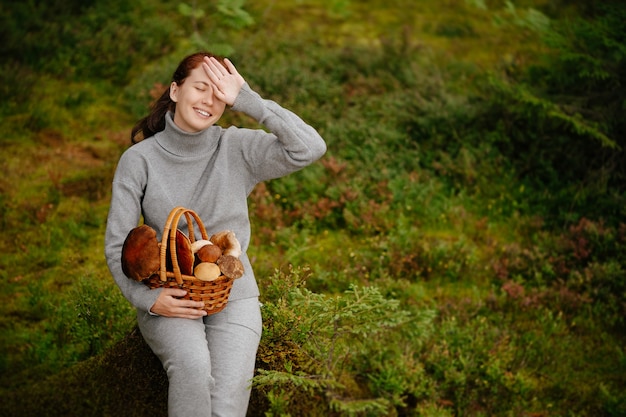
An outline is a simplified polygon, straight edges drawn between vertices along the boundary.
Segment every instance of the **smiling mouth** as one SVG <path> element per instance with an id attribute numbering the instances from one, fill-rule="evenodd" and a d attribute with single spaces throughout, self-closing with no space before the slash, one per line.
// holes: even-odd
<path id="1" fill-rule="evenodd" d="M 211 117 L 211 113 L 205 111 L 200 109 L 195 108 L 194 110 L 199 114 L 204 117 Z"/>

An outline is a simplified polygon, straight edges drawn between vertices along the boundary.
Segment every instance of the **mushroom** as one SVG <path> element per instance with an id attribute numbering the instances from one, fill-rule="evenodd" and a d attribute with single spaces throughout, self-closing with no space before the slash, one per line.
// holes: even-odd
<path id="1" fill-rule="evenodd" d="M 138 281 L 142 281 L 159 272 L 160 266 L 160 245 L 156 236 L 156 231 L 149 226 L 145 224 L 132 229 L 128 234 L 123 245 L 121 259 L 122 269 L 125 275 L 130 278 Z"/>
<path id="2" fill-rule="evenodd" d="M 212 244 L 206 245 L 200 248 L 196 254 L 200 262 L 210 262 L 215 263 L 222 255 L 222 250 L 217 245 Z"/>
<path id="3" fill-rule="evenodd" d="M 240 243 L 236 237 L 234 232 L 228 230 L 224 230 L 226 231 L 219 232 L 210 237 L 210 241 L 221 248 L 224 255 L 229 255 L 238 258 L 241 256 L 242 252 Z"/>
<path id="4" fill-rule="evenodd" d="M 217 264 L 221 270 L 224 275 L 232 279 L 236 279 L 241 277 L 244 273 L 244 268 L 242 263 L 239 258 L 235 257 L 231 255 L 223 255 L 217 260 Z"/>
<path id="5" fill-rule="evenodd" d="M 177 228 L 175 238 L 177 262 L 182 275 L 192 275 L 194 267 L 194 255 L 192 251 L 190 239 L 181 231 Z M 170 248 L 168 245 L 166 256 L 166 267 L 168 271 L 173 271 L 173 266 L 171 256 Z"/>
<path id="6" fill-rule="evenodd" d="M 201 240 L 197 240 L 191 244 L 191 248 L 193 253 L 197 253 L 199 249 L 206 245 L 212 245 L 213 243 L 209 240 L 203 239 L 199 239 Z"/>
<path id="7" fill-rule="evenodd" d="M 191 249 L 195 256 L 195 265 L 196 265 L 202 262 L 210 262 L 215 263 L 222 254 L 222 250 L 218 246 L 213 244 L 210 240 L 197 240 L 191 244 Z"/>
<path id="8" fill-rule="evenodd" d="M 208 262 L 202 262 L 195 267 L 194 272 L 195 277 L 203 281 L 213 281 L 217 279 L 221 274 L 220 268 L 217 264 Z"/>

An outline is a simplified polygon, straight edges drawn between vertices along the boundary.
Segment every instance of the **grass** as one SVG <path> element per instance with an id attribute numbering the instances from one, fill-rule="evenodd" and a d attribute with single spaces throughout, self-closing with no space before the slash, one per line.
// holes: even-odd
<path id="1" fill-rule="evenodd" d="M 490 94 L 484 80 L 525 67 L 544 51 L 536 30 L 543 18 L 525 7 L 508 8 L 498 2 L 444 1 L 355 2 L 302 0 L 262 2 L 247 5 L 258 26 L 239 30 L 211 29 L 211 42 L 230 42 L 238 68 L 258 91 L 295 111 L 320 130 L 330 148 L 321 162 L 289 177 L 258 186 L 249 198 L 254 233 L 250 253 L 263 294 L 265 326 L 254 390 L 263 393 L 265 415 L 370 415 L 451 415 L 616 416 L 624 412 L 623 273 L 625 227 L 579 216 L 560 228 L 547 225 L 543 208 L 529 204 L 538 191 L 519 179 L 515 166 L 494 146 L 502 131 L 477 125 Z M 128 132 L 134 120 L 142 114 L 157 83 L 166 83 L 169 72 L 189 43 L 181 36 L 157 60 L 137 63 L 127 84 L 113 87 L 109 80 L 76 79 L 21 70 L 11 97 L 28 98 L 24 107 L 3 103 L 0 127 L 3 177 L 0 181 L 0 219 L 4 233 L 0 244 L 1 392 L 11 392 L 105 353 L 131 330 L 135 316 L 107 273 L 102 250 L 110 181 L 118 156 L 128 144 Z M 241 115 L 227 114 L 225 121 L 254 126 L 254 122 Z"/>

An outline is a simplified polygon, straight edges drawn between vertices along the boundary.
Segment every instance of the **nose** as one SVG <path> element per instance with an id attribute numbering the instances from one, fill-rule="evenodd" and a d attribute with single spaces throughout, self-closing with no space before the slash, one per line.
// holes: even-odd
<path id="1" fill-rule="evenodd" d="M 202 94 L 202 103 L 208 105 L 212 105 L 214 100 L 214 91 L 213 87 L 209 84 Z"/>
<path id="2" fill-rule="evenodd" d="M 202 101 L 204 104 L 211 105 L 213 104 L 214 96 L 213 92 L 211 89 L 204 94 Z"/>

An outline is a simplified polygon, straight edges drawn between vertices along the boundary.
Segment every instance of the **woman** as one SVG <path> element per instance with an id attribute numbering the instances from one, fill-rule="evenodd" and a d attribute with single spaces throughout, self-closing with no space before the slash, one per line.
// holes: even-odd
<path id="1" fill-rule="evenodd" d="M 146 117 L 138 122 L 131 134 L 133 145 L 121 156 L 112 185 L 112 196 L 106 232 L 105 250 L 108 266 L 123 294 L 137 310 L 138 324 L 144 338 L 161 361 L 169 377 L 168 416 L 245 416 L 248 405 L 256 354 L 262 330 L 258 288 L 246 251 L 250 241 L 250 225 L 247 203 L 247 196 L 259 182 L 287 175 L 314 162 L 326 152 L 326 145 L 318 133 L 293 113 L 254 92 L 228 59 L 219 59 L 209 53 L 197 53 L 185 58 L 175 71 L 171 84 Z M 122 271 L 120 258 L 123 243 L 129 231 L 137 225 L 141 218 L 160 235 L 170 210 L 178 205 L 194 210 L 203 221 L 209 235 L 222 230 L 233 230 L 242 245 L 241 259 L 245 270 L 244 276 L 234 281 L 228 304 L 222 312 L 207 316 L 201 301 L 182 300 L 185 290 L 169 288 L 151 290 L 145 284 L 127 278 Z M 266 127 L 268 131 L 230 127 L 226 129 L 215 125 L 227 107 L 247 114 Z"/>

